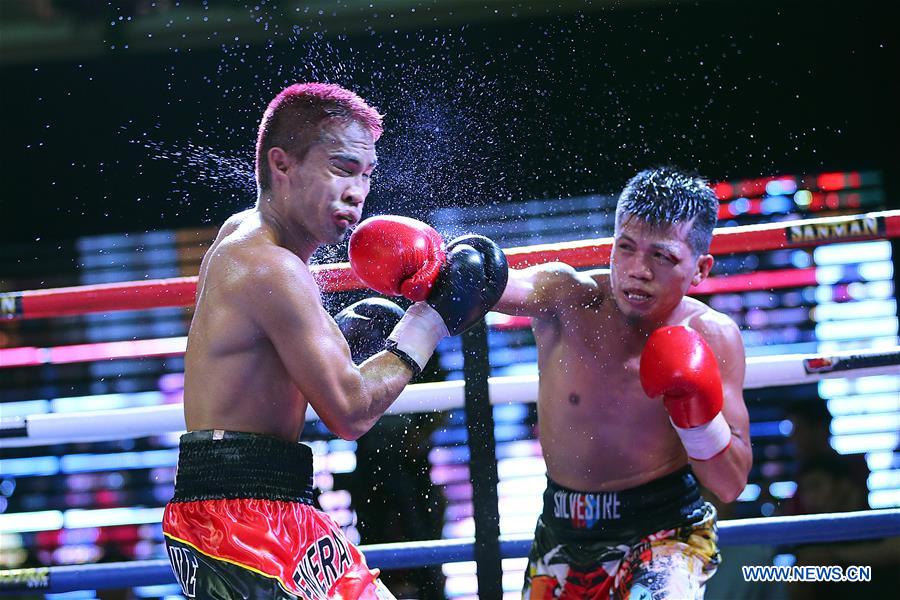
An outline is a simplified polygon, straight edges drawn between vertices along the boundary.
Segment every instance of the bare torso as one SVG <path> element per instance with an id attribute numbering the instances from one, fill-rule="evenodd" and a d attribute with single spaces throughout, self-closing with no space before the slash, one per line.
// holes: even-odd
<path id="1" fill-rule="evenodd" d="M 595 300 L 573 304 L 549 318 L 534 318 L 533 325 L 539 353 L 540 385 L 538 406 L 540 439 L 549 477 L 561 485 L 580 491 L 616 491 L 643 484 L 687 465 L 687 457 L 661 402 L 648 399 L 641 389 L 638 373 L 640 355 L 648 335 L 630 327 L 609 298 L 608 275 L 598 274 L 593 276 L 598 286 Z M 712 311 L 700 302 L 686 297 L 665 324 L 694 325 Z"/>
<path id="2" fill-rule="evenodd" d="M 268 434 L 296 442 L 303 427 L 307 403 L 292 381 L 274 347 L 254 319 L 253 306 L 247 303 L 246 286 L 258 284 L 256 274 L 270 261 L 288 261 L 292 268 L 309 270 L 304 262 L 275 244 L 270 233 L 260 221 L 258 212 L 251 210 L 235 215 L 225 223 L 201 264 L 197 293 L 197 305 L 189 333 L 186 356 L 185 413 L 187 430 L 220 429 Z M 309 309 L 325 311 L 320 305 Z M 298 347 L 303 348 L 302 340 L 298 340 Z"/>

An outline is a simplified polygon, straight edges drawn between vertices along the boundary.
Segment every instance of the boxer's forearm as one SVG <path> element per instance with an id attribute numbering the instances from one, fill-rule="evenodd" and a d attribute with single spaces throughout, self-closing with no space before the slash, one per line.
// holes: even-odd
<path id="1" fill-rule="evenodd" d="M 718 455 L 708 460 L 691 460 L 692 468 L 703 486 L 709 489 L 723 502 L 732 502 L 739 496 L 745 487 L 752 462 L 752 454 L 749 444 L 740 437 L 733 435 L 730 446 Z"/>
<path id="2" fill-rule="evenodd" d="M 413 376 L 413 370 L 394 354 L 382 351 L 363 362 L 358 371 L 359 377 L 358 381 L 349 392 L 346 407 L 340 414 L 335 414 L 325 423 L 333 433 L 344 439 L 355 440 L 370 430 L 402 392 Z"/>

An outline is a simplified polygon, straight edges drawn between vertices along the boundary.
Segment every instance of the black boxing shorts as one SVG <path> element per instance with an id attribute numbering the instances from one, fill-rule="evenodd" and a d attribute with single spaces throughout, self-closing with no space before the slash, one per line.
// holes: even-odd
<path id="1" fill-rule="evenodd" d="M 337 524 L 328 516 L 314 508 L 312 492 L 313 458 L 310 447 L 264 435 L 217 430 L 189 432 L 181 437 L 174 498 L 166 506 L 162 525 L 170 561 L 185 597 L 230 600 L 235 598 L 298 599 L 308 600 L 332 598 L 373 600 L 394 598 L 377 578 L 378 570 L 369 570 L 360 551 L 347 539 Z"/>

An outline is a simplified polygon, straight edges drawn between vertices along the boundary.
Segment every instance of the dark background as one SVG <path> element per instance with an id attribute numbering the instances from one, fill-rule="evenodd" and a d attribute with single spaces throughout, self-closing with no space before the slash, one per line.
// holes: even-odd
<path id="1" fill-rule="evenodd" d="M 713 180 L 873 168 L 885 174 L 889 204 L 898 206 L 898 105 L 897 23 L 886 2 L 727 2 L 473 3 L 457 0 L 448 3 L 406 2 L 368 8 L 368 3 L 253 3 L 224 11 L 198 2 L 50 3 L 50 15 L 5 2 L 0 39 L 2 82 L 2 239 L 27 256 L 27 242 L 102 233 L 216 224 L 256 199 L 251 165 L 256 126 L 267 101 L 284 85 L 299 80 L 326 80 L 352 87 L 386 113 L 386 130 L 379 147 L 382 162 L 366 213 L 395 212 L 424 216 L 436 206 L 615 192 L 636 169 L 664 161 L 693 168 Z"/>
<path id="2" fill-rule="evenodd" d="M 635 0 L 588 2 L 446 0 L 346 2 L 322 0 L 268 2 L 0 0 L 1 149 L 0 289 L 15 290 L 193 274 L 209 235 L 178 243 L 178 254 L 164 263 L 172 239 L 123 241 L 120 236 L 82 249 L 74 240 L 96 234 L 213 226 L 255 201 L 252 162 L 256 126 L 266 104 L 282 87 L 295 81 L 324 80 L 352 87 L 386 113 L 386 133 L 378 147 L 381 163 L 365 213 L 404 213 L 426 218 L 432 208 L 616 192 L 637 169 L 666 161 L 696 170 L 713 180 L 735 180 L 772 175 L 874 170 L 883 173 L 889 206 L 900 207 L 900 142 L 897 19 L 885 2 L 760 1 L 756 2 Z M 25 367 L 4 372 L 3 401 L 157 390 L 165 377 L 183 372 L 181 357 Z M 184 335 L 190 316 L 182 309 L 7 322 L 0 346 L 38 346 Z M 124 471 L 113 491 L 104 471 L 92 474 L 93 488 L 73 500 L 71 476 L 22 477 L 10 505 L 15 510 L 63 509 L 160 504 L 170 497 L 174 466 Z M 778 428 L 788 400 L 825 409 L 815 385 L 753 391 L 746 395 L 755 426 L 756 467 L 750 478 L 763 489 L 758 500 L 736 504 L 736 517 L 785 512 L 787 508 L 771 496 L 770 482 L 793 478 L 798 455 Z M 464 444 L 464 418 L 458 411 L 445 422 L 382 421 L 368 448 L 385 464 L 430 484 L 426 442 L 444 448 Z M 751 334 L 764 313 L 771 321 L 758 327 L 772 344 L 815 340 L 814 302 L 796 290 L 745 293 L 734 317 Z M 388 525 L 441 526 L 442 511 L 410 521 L 405 501 L 427 495 L 397 484 L 398 475 L 373 467 L 370 476 L 388 481 L 398 496 L 374 507 Z M 492 360 L 525 362 L 533 343 L 529 331 L 491 332 Z M 125 526 L 132 539 L 101 544 L 103 561 L 133 557 L 137 540 L 151 541 L 155 557 L 164 557 L 160 530 Z M 53 449 L 52 454 L 157 449 L 168 442 L 147 439 Z M 25 536 L 22 548 L 42 548 L 27 564 L 55 564 L 50 550 L 69 544 L 54 531 Z M 362 470 L 347 477 L 354 499 L 382 494 Z M 522 423 L 509 416 L 499 427 L 511 441 L 532 434 L 533 414 Z M 369 542 L 414 538 L 411 530 L 378 538 L 377 520 L 362 516 Z M 719 263 L 740 273 L 748 269 L 742 255 Z M 383 461 L 387 447 L 414 459 Z M 12 457 L 46 454 L 47 449 L 25 449 Z M 900 246 L 894 244 L 896 290 Z M 445 346 L 446 356 L 459 356 L 459 348 Z M 440 504 L 443 490 L 427 497 Z M 357 458 L 364 466 L 365 440 Z"/>

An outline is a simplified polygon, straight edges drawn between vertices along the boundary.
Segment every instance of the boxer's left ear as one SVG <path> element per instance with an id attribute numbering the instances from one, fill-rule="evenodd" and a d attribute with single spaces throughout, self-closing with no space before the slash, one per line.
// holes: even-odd
<path id="1" fill-rule="evenodd" d="M 697 286 L 708 277 L 714 263 L 714 259 L 712 255 L 708 254 L 705 254 L 697 257 L 696 270 L 691 282 L 693 286 Z"/>
<path id="2" fill-rule="evenodd" d="M 271 175 L 273 179 L 282 177 L 286 177 L 287 172 L 293 161 L 291 156 L 283 149 L 277 146 L 269 149 L 267 153 L 267 166 L 270 170 Z"/>

